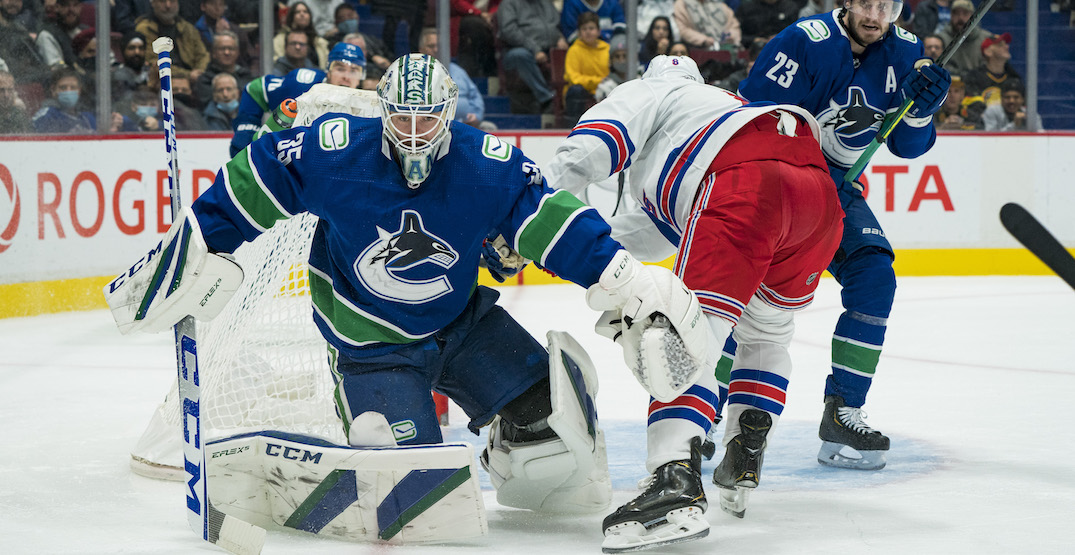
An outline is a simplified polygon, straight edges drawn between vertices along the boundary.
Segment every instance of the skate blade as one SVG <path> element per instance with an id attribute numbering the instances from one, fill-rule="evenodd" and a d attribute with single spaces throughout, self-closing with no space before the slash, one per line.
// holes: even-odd
<path id="1" fill-rule="evenodd" d="M 742 487 L 738 487 L 734 489 L 726 489 L 722 487 L 719 491 L 720 497 L 720 505 L 722 510 L 738 518 L 744 518 L 752 488 Z"/>
<path id="2" fill-rule="evenodd" d="M 692 506 L 671 511 L 667 513 L 662 523 L 648 529 L 638 521 L 627 522 L 615 525 L 605 530 L 605 538 L 602 544 L 602 553 L 619 553 L 637 551 L 704 538 L 708 535 L 710 526 L 704 517 L 704 512 L 698 507 Z"/>
<path id="3" fill-rule="evenodd" d="M 867 450 L 859 451 L 849 446 L 824 440 L 817 457 L 818 462 L 823 465 L 838 468 L 861 470 L 879 470 L 885 467 L 886 461 L 885 450 Z"/>

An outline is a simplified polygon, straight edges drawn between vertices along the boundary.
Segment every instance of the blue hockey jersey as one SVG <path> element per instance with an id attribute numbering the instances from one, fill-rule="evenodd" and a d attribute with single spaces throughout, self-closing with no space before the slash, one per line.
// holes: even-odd
<path id="1" fill-rule="evenodd" d="M 213 185 L 192 205 L 209 246 L 218 252 L 231 252 L 244 241 L 250 241 L 278 221 L 307 210 L 320 218 L 312 243 L 308 274 L 316 324 L 331 344 L 355 358 L 377 355 L 433 334 L 461 315 L 475 289 L 483 241 L 492 229 L 501 233 L 518 252 L 581 286 L 593 285 L 620 247 L 597 212 L 566 191 L 550 190 L 537 166 L 513 146 L 469 126 L 453 121 L 428 179 L 418 189 L 409 189 L 382 133 L 382 120 L 327 113 L 309 125 L 262 136 L 220 170 Z"/>
<path id="2" fill-rule="evenodd" d="M 309 90 L 315 84 L 323 82 L 327 74 L 320 69 L 301 68 L 292 71 L 285 76 L 267 75 L 251 81 L 243 90 L 237 113 L 233 121 L 234 134 L 230 146 L 230 155 L 234 156 L 253 141 L 256 132 L 261 127 L 263 115 L 275 109 L 286 99 L 294 99 Z"/>
<path id="3" fill-rule="evenodd" d="M 899 85 L 914 71 L 914 62 L 923 57 L 923 46 L 916 36 L 894 25 L 881 40 L 868 46 L 860 57 L 853 56 L 847 32 L 837 20 L 840 9 L 799 20 L 782 31 L 766 44 L 746 79 L 740 83 L 739 94 L 749 101 L 769 101 L 798 105 L 810 111 L 817 119 L 822 131 L 822 149 L 831 168 L 842 172 L 851 167 L 876 135 L 886 114 L 898 110 L 903 100 Z M 930 117 L 914 119 L 905 117 L 888 138 L 887 147 L 893 154 L 905 158 L 914 158 L 928 151 L 937 139 Z"/>

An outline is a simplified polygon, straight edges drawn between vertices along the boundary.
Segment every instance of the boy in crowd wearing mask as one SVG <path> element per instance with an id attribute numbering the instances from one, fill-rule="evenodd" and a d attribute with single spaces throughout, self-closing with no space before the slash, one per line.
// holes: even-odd
<path id="1" fill-rule="evenodd" d="M 48 83 L 49 99 L 45 100 L 43 106 L 33 117 L 32 121 L 35 133 L 95 133 L 97 129 L 96 115 L 91 111 L 83 111 L 80 102 L 82 90 L 82 82 L 79 74 L 76 70 L 66 66 L 61 66 L 52 72 Z M 111 117 L 110 132 L 135 130 L 133 123 L 114 111 Z"/>

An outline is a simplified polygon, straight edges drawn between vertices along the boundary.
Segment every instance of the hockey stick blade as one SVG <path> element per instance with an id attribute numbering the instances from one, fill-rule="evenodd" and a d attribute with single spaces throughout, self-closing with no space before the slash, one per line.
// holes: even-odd
<path id="1" fill-rule="evenodd" d="M 1000 221 L 1007 231 L 1070 286 L 1075 290 L 1075 260 L 1069 252 L 1032 214 L 1019 204 L 1009 203 L 1003 206 L 1000 211 Z"/>

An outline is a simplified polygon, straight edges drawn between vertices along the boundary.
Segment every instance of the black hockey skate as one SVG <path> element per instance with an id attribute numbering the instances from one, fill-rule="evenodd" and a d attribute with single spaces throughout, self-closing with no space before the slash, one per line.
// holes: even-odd
<path id="1" fill-rule="evenodd" d="M 734 437 L 728 445 L 723 459 L 714 472 L 713 482 L 720 487 L 720 502 L 722 510 L 740 518 L 744 517 L 750 493 L 760 483 L 760 473 L 766 445 L 766 437 L 772 425 L 772 419 L 769 413 L 759 409 L 747 409 L 739 417 L 741 433 Z"/>
<path id="2" fill-rule="evenodd" d="M 602 546 L 603 553 L 617 553 L 647 549 L 659 546 L 699 539 L 708 535 L 710 526 L 703 516 L 708 506 L 702 484 L 700 469 L 701 461 L 701 438 L 694 438 L 691 442 L 691 459 L 670 462 L 663 465 L 643 481 L 645 489 L 643 493 L 605 518 L 603 524 L 605 539 Z"/>
<path id="3" fill-rule="evenodd" d="M 829 395 L 825 399 L 825 408 L 819 431 L 819 436 L 823 443 L 818 455 L 818 462 L 824 465 L 842 468 L 865 470 L 880 470 L 886 465 L 885 451 L 889 450 L 890 442 L 889 438 L 865 424 L 866 413 L 860 408 L 846 406 L 842 397 Z M 845 447 L 857 452 L 857 457 L 841 452 Z"/>

